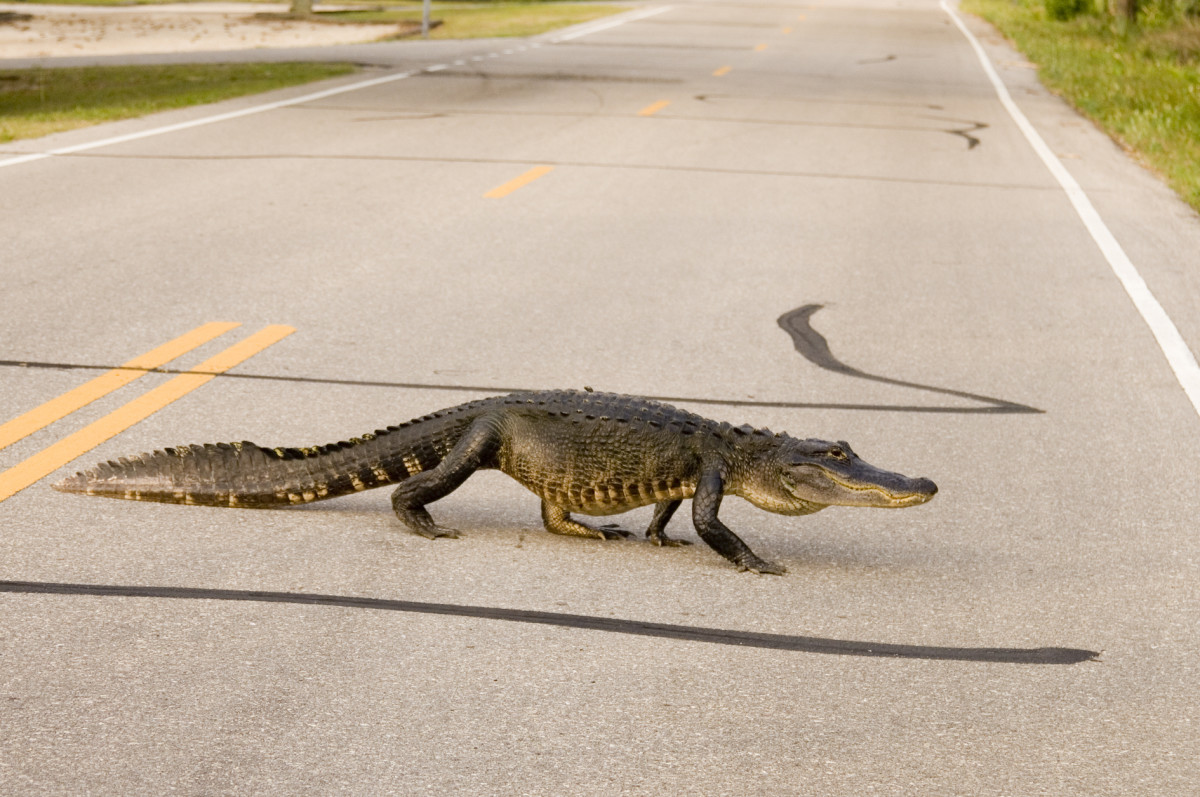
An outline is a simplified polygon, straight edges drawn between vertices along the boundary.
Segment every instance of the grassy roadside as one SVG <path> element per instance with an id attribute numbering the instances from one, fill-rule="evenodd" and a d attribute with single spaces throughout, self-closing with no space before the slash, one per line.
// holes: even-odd
<path id="1" fill-rule="evenodd" d="M 0 142 L 45 135 L 108 121 L 139 116 L 158 111 L 217 101 L 347 74 L 356 69 L 348 64 L 285 63 L 281 64 L 234 64 L 94 67 L 0 71 Z"/>
<path id="2" fill-rule="evenodd" d="M 1086 14 L 1067 21 L 1049 20 L 1040 0 L 964 0 L 962 9 L 986 19 L 1010 39 L 1027 58 L 1038 65 L 1042 82 L 1100 125 L 1106 132 L 1162 175 L 1181 197 L 1200 212 L 1200 20 L 1149 18 L 1137 28 L 1126 29 L 1112 17 Z"/>
<path id="3" fill-rule="evenodd" d="M 431 5 L 432 18 L 440 23 L 429 35 L 435 39 L 455 39 L 536 35 L 553 29 L 581 23 L 630 9 L 626 6 L 555 0 L 435 0 Z M 315 14 L 307 19 L 335 23 L 385 23 L 420 22 L 422 14 L 421 0 L 318 0 L 315 5 Z M 32 5 L 47 3 L 86 6 L 107 6 L 154 5 L 178 2 L 201 3 L 207 0 L 21 0 Z M 279 3 L 288 0 L 237 0 L 238 2 Z M 287 14 L 270 15 L 274 19 L 289 19 Z M 339 10 L 323 10 L 323 5 L 334 5 Z"/>
<path id="4" fill-rule="evenodd" d="M 288 63 L 61 68 L 34 70 L 0 70 L 0 142 L 41 136 L 107 121 L 135 117 L 159 111 L 222 100 L 346 74 L 355 68 L 346 64 Z M 431 31 L 431 38 L 447 39 L 533 35 L 624 11 L 625 6 L 528 0 L 514 3 L 482 2 L 433 3 L 433 17 L 443 23 Z M 421 20 L 421 4 L 385 2 L 358 10 L 320 13 L 318 17 L 333 22 L 397 22 Z M 71 0 L 78 4 L 111 5 L 127 0 Z"/>
<path id="5" fill-rule="evenodd" d="M 552 2 L 534 0 L 530 2 L 431 2 L 431 17 L 441 23 L 430 32 L 431 39 L 454 39 L 526 36 L 535 35 L 558 28 L 581 23 L 627 10 L 628 6 L 586 3 Z M 370 22 L 419 22 L 422 14 L 420 3 L 385 3 L 361 9 L 319 13 L 318 17 L 324 20 L 353 23 Z"/>

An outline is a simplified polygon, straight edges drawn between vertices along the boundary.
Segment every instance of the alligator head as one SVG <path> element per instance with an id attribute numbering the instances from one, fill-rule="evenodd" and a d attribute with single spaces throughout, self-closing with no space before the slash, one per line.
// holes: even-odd
<path id="1" fill-rule="evenodd" d="M 782 435 L 781 444 L 776 451 L 769 472 L 757 474 L 752 488 L 743 492 L 743 496 L 759 507 L 780 514 L 808 514 L 832 505 L 895 508 L 912 506 L 929 502 L 937 492 L 937 485 L 928 478 L 914 478 L 875 467 L 861 459 L 845 441 L 832 442 L 814 439 L 801 440 Z"/>

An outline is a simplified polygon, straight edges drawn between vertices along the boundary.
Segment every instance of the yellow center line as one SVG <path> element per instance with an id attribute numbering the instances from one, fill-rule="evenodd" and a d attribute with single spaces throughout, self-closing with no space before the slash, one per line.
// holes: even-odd
<path id="1" fill-rule="evenodd" d="M 768 48 L 768 44 L 762 43 L 757 45 L 754 49 L 755 51 L 760 52 L 764 51 Z"/>
<path id="2" fill-rule="evenodd" d="M 781 30 L 783 34 L 791 34 L 794 28 L 790 27 L 785 27 Z"/>
<path id="3" fill-rule="evenodd" d="M 295 328 L 273 324 L 208 359 L 191 371 L 178 375 L 80 430 L 66 437 L 0 474 L 0 502 L 4 500 L 201 386 L 226 371 L 293 333 Z"/>
<path id="4" fill-rule="evenodd" d="M 798 21 L 804 21 L 806 17 L 805 18 L 805 14 L 799 14 L 797 18 Z"/>
<path id="5" fill-rule="evenodd" d="M 238 323 L 212 322 L 199 327 L 79 386 L 5 423 L 0 425 L 0 450 L 12 444 L 102 397 L 145 375 L 149 369 L 155 369 L 215 338 L 239 326 Z"/>
<path id="6" fill-rule="evenodd" d="M 660 100 L 642 109 L 637 114 L 644 117 L 653 115 L 670 105 L 670 101 L 666 100 Z"/>
<path id="7" fill-rule="evenodd" d="M 732 67 L 728 65 L 724 65 L 713 71 L 712 75 L 718 77 L 724 76 L 729 73 L 732 69 Z"/>
<path id="8" fill-rule="evenodd" d="M 552 171 L 554 167 L 550 166 L 538 166 L 531 169 L 520 176 L 500 186 L 489 191 L 482 196 L 486 198 L 502 198 Z"/>

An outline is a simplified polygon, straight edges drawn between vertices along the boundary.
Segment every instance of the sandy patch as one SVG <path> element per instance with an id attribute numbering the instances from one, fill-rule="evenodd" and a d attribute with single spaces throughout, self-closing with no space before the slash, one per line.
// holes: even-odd
<path id="1" fill-rule="evenodd" d="M 0 58 L 22 58 L 68 56 L 168 53 L 279 47 L 297 47 L 370 42 L 396 34 L 400 27 L 385 25 L 349 25 L 257 19 L 253 15 L 264 12 L 285 12 L 288 6 L 269 4 L 197 3 L 151 6 L 112 7 L 52 6 L 0 3 L 0 19 L 5 11 L 17 17 L 0 24 Z"/>

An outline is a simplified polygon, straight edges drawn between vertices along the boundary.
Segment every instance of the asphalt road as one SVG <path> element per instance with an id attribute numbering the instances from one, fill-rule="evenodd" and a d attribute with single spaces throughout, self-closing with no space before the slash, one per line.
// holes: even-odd
<path id="1" fill-rule="evenodd" d="M 45 477 L 0 503 L 0 791 L 6 794 L 1186 794 L 1200 781 L 1196 678 L 1200 651 L 1200 545 L 1194 520 L 1200 420 L 1147 326 L 1063 191 L 1002 105 L 963 33 L 931 1 L 691 3 L 565 41 L 382 44 L 361 60 L 390 66 L 344 80 L 6 146 L 1 164 L 0 422 L 14 419 L 183 335 L 174 369 L 232 370 L 210 380 L 151 373 L 0 449 L 0 482 L 17 483 L 51 453 L 84 448 L 96 423 L 115 435 L 69 467 L 176 443 L 248 439 L 275 446 L 331 442 L 509 387 L 590 387 L 662 397 L 713 417 L 850 442 L 868 461 L 939 482 L 932 504 L 899 512 L 835 508 L 805 519 L 771 516 L 731 499 L 721 516 L 761 554 L 789 567 L 783 578 L 739 573 L 702 543 L 685 548 L 559 538 L 540 529 L 536 498 L 498 473 L 479 474 L 432 510 L 463 539 L 428 541 L 401 531 L 381 490 L 295 510 L 243 511 L 87 499 L 54 493 Z M 1020 107 L 1085 191 L 1193 352 L 1200 350 L 1200 221 L 1154 179 L 1036 84 L 1033 72 L 978 21 L 970 21 Z M 251 113 L 260 104 L 340 87 L 347 90 Z M 174 131 L 91 145 L 180 122 Z M 672 534 L 696 540 L 682 512 Z M 619 520 L 632 530 L 647 522 L 645 510 Z"/>

